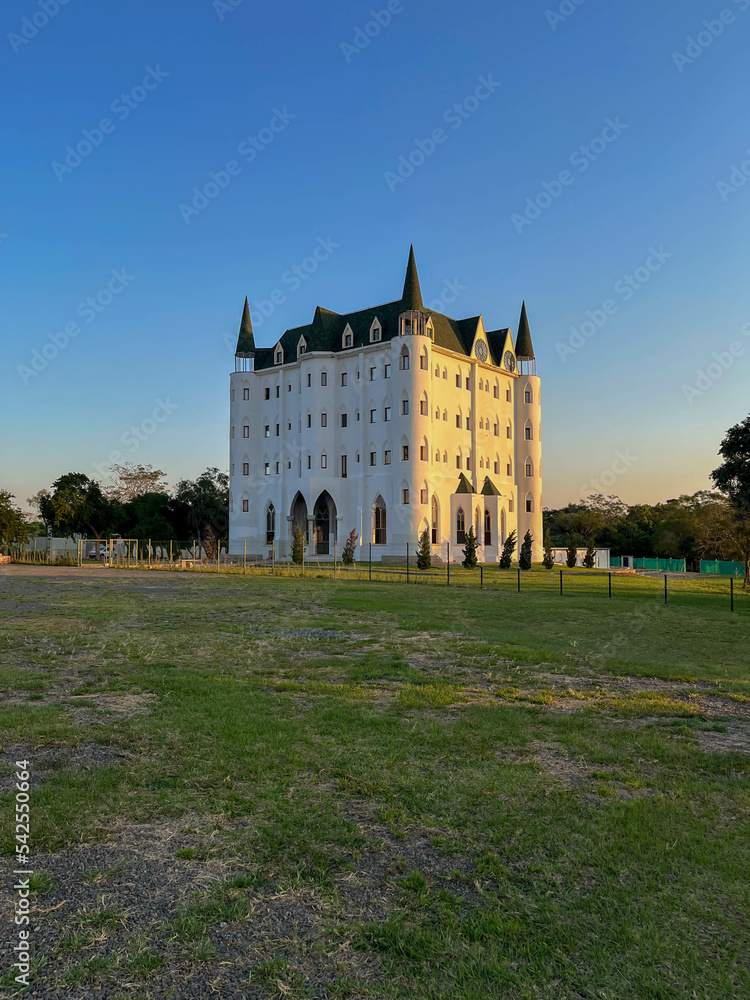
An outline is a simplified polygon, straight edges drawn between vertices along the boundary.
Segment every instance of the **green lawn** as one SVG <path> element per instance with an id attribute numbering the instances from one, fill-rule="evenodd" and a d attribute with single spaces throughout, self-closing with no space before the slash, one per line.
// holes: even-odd
<path id="1" fill-rule="evenodd" d="M 662 581 L 617 575 L 609 601 L 606 575 L 566 574 L 563 598 L 556 574 L 532 573 L 517 594 L 515 574 L 487 571 L 482 592 L 475 577 L 452 571 L 452 587 L 320 579 L 312 566 L 309 579 L 191 573 L 19 569 L 0 575 L 0 738 L 5 763 L 28 755 L 37 778 L 31 794 L 36 912 L 35 987 L 41 996 L 154 997 L 430 998 L 556 1000 L 722 1000 L 750 995 L 750 654 L 750 601 L 740 593 L 730 614 L 727 580 L 674 581 L 665 607 Z M 11 798 L 3 793 L 0 848 L 12 849 Z M 12 996 L 12 975 L 0 984 Z"/>

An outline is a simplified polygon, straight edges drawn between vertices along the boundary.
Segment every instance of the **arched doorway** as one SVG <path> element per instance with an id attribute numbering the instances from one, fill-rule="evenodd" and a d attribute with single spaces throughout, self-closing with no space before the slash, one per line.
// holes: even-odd
<path id="1" fill-rule="evenodd" d="M 431 515 L 432 525 L 432 537 L 431 535 L 432 544 L 438 544 L 438 535 L 439 513 L 438 502 L 434 493 L 432 499 Z"/>
<path id="2" fill-rule="evenodd" d="M 374 544 L 379 545 L 383 545 L 387 544 L 386 504 L 380 494 L 376 499 L 373 506 L 374 536 Z"/>
<path id="3" fill-rule="evenodd" d="M 315 553 L 319 555 L 330 555 L 336 535 L 336 508 L 333 500 L 326 490 L 319 497 L 315 504 L 314 511 Z"/>
<path id="4" fill-rule="evenodd" d="M 292 538 L 294 537 L 298 525 L 307 544 L 309 543 L 308 530 L 308 523 L 307 504 L 302 494 L 299 491 L 296 495 L 291 508 L 291 528 Z"/>

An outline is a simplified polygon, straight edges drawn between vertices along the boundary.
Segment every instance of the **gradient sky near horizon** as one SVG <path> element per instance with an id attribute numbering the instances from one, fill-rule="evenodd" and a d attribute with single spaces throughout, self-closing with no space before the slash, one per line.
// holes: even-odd
<path id="1" fill-rule="evenodd" d="M 654 502 L 707 487 L 723 432 L 750 411 L 750 303 L 748 299 L 750 196 L 750 116 L 747 98 L 750 0 L 604 2 L 391 0 L 389 16 L 384 2 L 260 5 L 249 0 L 107 0 L 18 0 L 0 14 L 0 78 L 4 92 L 0 219 L 0 486 L 24 500 L 68 470 L 99 478 L 113 456 L 162 468 L 171 482 L 228 464 L 228 374 L 245 294 L 253 305 L 257 344 L 270 347 L 285 328 L 310 322 L 316 304 L 344 312 L 400 297 L 409 244 L 414 243 L 425 302 L 436 303 L 451 283 L 459 296 L 441 310 L 458 318 L 482 314 L 489 329 L 516 325 L 525 298 L 543 386 L 544 505 L 558 506 L 592 492 L 614 493 L 629 503 Z M 296 281 L 293 274 L 322 242 L 331 251 L 314 272 Z M 186 211 L 214 173 L 222 186 Z M 440 127 L 446 141 L 424 143 Z M 476 102 L 480 77 L 491 82 Z"/>

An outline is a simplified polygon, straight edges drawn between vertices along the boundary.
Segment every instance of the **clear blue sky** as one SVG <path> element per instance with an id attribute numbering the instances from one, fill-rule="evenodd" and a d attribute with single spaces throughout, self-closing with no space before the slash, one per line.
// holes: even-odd
<path id="1" fill-rule="evenodd" d="M 359 33 L 387 3 L 213 3 L 209 0 L 69 0 L 55 12 L 56 0 L 21 0 L 3 6 L 0 59 L 3 105 L 0 236 L 0 486 L 24 498 L 68 470 L 97 474 L 112 453 L 165 469 L 171 482 L 228 462 L 228 374 L 244 296 L 263 301 L 279 288 L 285 297 L 256 329 L 257 343 L 270 346 L 285 328 L 309 321 L 317 303 L 341 312 L 393 299 L 400 293 L 409 244 L 414 242 L 425 300 L 438 298 L 447 280 L 465 287 L 447 312 L 466 317 L 482 312 L 489 327 L 516 326 L 523 297 L 527 302 L 543 388 L 545 504 L 571 501 L 625 455 L 602 486 L 629 502 L 654 501 L 705 487 L 723 431 L 750 411 L 748 264 L 750 183 L 722 195 L 716 187 L 750 156 L 747 80 L 750 0 L 725 0 L 734 18 L 705 49 L 694 42 L 692 62 L 674 59 L 724 7 L 695 0 L 567 3 L 403 0 L 365 48 Z M 742 349 L 726 372 L 688 402 L 684 388 L 738 340 Z M 607 299 L 614 314 L 565 361 L 559 347 Z M 438 127 L 446 138 L 402 184 L 386 178 Z M 233 159 L 238 165 L 216 197 L 186 222 L 184 205 Z M 320 239 L 338 246 L 297 289 L 285 273 L 310 255 Z M 529 226 L 513 220 L 550 184 L 566 169 L 569 182 Z M 32 376 L 31 362 L 70 323 L 75 336 Z M 649 282 L 628 295 L 619 280 L 645 266 L 654 247 Z M 65 155 L 109 119 L 80 163 Z M 495 88 L 473 101 L 481 76 Z M 583 145 L 600 152 L 584 171 Z M 104 290 L 97 313 L 84 304 Z"/>

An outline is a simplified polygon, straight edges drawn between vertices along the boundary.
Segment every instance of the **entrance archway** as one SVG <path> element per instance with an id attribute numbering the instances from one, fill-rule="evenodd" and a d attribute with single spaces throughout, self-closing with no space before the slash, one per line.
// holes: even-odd
<path id="1" fill-rule="evenodd" d="M 336 535 L 336 505 L 328 492 L 324 491 L 315 503 L 314 512 L 315 553 L 319 555 L 330 555 Z"/>
<path id="2" fill-rule="evenodd" d="M 307 544 L 309 543 L 308 530 L 308 522 L 307 505 L 303 495 L 299 491 L 293 500 L 291 511 L 291 531 L 293 540 L 298 525 Z"/>

